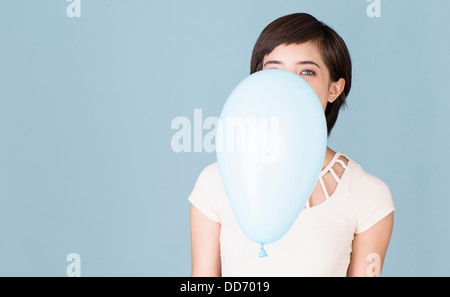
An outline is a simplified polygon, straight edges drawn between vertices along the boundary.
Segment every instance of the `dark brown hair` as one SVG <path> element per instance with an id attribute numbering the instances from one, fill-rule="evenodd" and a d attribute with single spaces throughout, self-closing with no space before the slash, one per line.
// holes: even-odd
<path id="1" fill-rule="evenodd" d="M 345 78 L 345 86 L 343 91 L 339 97 L 332 103 L 328 102 L 325 112 L 328 134 L 329 135 L 336 121 L 341 107 L 346 107 L 346 98 L 350 91 L 352 74 L 352 68 L 350 54 L 344 41 L 334 30 L 307 13 L 294 13 L 296 14 L 287 15 L 277 19 L 271 23 L 263 30 L 256 43 L 252 52 L 250 72 L 252 74 L 263 69 L 263 60 L 266 55 L 271 53 L 277 46 L 284 44 L 299 44 L 311 41 L 316 43 L 319 48 L 323 60 L 329 71 L 331 81 L 336 82 L 341 78 Z"/>

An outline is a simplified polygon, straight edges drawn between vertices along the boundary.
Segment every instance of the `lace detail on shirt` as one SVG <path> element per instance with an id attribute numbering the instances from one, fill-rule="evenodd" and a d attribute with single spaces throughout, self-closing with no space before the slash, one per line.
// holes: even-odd
<path id="1" fill-rule="evenodd" d="M 329 199 L 336 191 L 342 178 L 343 174 L 346 170 L 347 166 L 343 160 L 339 159 L 342 156 L 346 158 L 348 163 L 348 157 L 341 153 L 337 152 L 333 158 L 325 168 L 321 172 L 318 179 L 319 183 L 325 199 L 319 203 L 315 203 L 315 205 L 311 206 L 311 196 L 307 202 L 305 208 L 310 208 L 318 205 Z M 334 188 L 331 194 L 328 192 L 324 178 L 328 173 L 329 173 L 336 184 L 330 186 Z M 337 162 L 343 168 L 338 177 L 338 173 L 333 168 Z"/>

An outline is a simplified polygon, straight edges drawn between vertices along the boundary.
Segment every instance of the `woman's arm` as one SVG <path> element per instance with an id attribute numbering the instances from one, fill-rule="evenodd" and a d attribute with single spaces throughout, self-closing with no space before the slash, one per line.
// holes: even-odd
<path id="1" fill-rule="evenodd" d="M 351 277 L 364 276 L 380 276 L 386 252 L 388 247 L 392 232 L 394 216 L 392 212 L 372 227 L 366 231 L 355 235 L 352 247 L 352 253 L 347 275 Z"/>
<path id="2" fill-rule="evenodd" d="M 198 276 L 221 276 L 220 244 L 220 224 L 209 219 L 194 206 L 191 203 L 190 210 L 191 245 L 192 265 L 192 270 L 191 274 L 193 277 Z"/>

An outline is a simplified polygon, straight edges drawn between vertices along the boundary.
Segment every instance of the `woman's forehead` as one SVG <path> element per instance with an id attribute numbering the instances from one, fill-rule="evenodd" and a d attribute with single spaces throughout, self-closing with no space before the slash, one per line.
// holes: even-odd
<path id="1" fill-rule="evenodd" d="M 265 56 L 264 59 L 266 61 L 270 59 L 275 59 L 285 63 L 296 63 L 302 61 L 312 61 L 316 63 L 320 66 L 325 66 L 321 56 L 320 50 L 316 43 L 312 42 L 306 42 L 299 44 L 282 44 L 278 46 L 270 53 Z"/>

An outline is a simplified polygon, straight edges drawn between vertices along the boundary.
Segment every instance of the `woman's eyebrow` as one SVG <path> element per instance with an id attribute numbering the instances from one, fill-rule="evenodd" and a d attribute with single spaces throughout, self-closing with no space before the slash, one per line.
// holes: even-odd
<path id="1" fill-rule="evenodd" d="M 320 67 L 316 62 L 312 61 L 299 61 L 295 64 L 300 65 L 314 65 L 318 67 L 320 70 Z M 275 64 L 279 65 L 284 63 L 283 62 L 276 60 L 270 60 L 265 63 L 264 63 L 263 67 L 264 67 L 268 64 Z"/>
<path id="2" fill-rule="evenodd" d="M 309 65 L 307 64 L 312 65 L 314 65 L 318 67 L 319 68 L 321 67 L 316 63 L 312 61 L 300 61 L 296 63 L 298 64 L 296 65 Z"/>
<path id="3" fill-rule="evenodd" d="M 264 63 L 263 67 L 267 65 L 268 64 L 276 64 L 280 65 L 278 64 L 284 64 L 280 61 L 274 60 L 270 60 L 268 61 L 265 63 Z"/>

